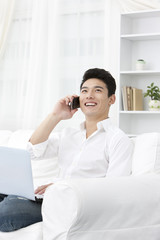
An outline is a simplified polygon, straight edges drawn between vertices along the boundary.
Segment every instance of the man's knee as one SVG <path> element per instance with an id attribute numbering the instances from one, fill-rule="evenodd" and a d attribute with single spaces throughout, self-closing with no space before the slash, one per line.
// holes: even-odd
<path id="1" fill-rule="evenodd" d="M 16 216 L 16 206 L 14 206 L 14 204 L 11 205 L 9 200 L 7 199 L 5 199 L 2 203 L 1 201 L 0 208 L 0 231 L 3 232 L 8 232 L 16 230 L 15 224 Z"/>
<path id="2" fill-rule="evenodd" d="M 16 229 L 14 225 L 13 223 L 12 225 L 11 221 L 10 223 L 8 219 L 0 219 L 0 232 L 9 232 L 17 230 Z"/>
<path id="3" fill-rule="evenodd" d="M 0 231 L 3 232 L 8 232 L 20 229 L 21 228 L 25 227 L 37 222 L 42 221 L 41 212 L 41 205 L 28 200 L 28 199 L 23 198 L 14 196 L 8 196 L 8 197 L 4 199 L 4 201 L 0 203 Z"/>

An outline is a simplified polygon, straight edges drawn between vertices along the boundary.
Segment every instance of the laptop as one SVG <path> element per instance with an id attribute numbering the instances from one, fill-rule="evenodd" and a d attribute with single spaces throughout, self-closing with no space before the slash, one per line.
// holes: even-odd
<path id="1" fill-rule="evenodd" d="M 1 194 L 12 195 L 16 195 L 20 197 L 24 197 L 31 200 L 36 201 L 39 199 L 43 198 L 43 195 L 36 196 L 34 193 L 34 189 L 32 173 L 31 160 L 29 152 L 26 150 L 14 148 L 4 147 L 0 146 L 0 192 Z"/>

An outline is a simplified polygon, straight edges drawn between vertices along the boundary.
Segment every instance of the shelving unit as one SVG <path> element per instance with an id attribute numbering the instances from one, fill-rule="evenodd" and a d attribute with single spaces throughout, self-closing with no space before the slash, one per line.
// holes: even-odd
<path id="1" fill-rule="evenodd" d="M 144 111 L 123 111 L 122 96 L 121 90 L 123 86 L 129 86 L 141 89 L 143 90 L 143 94 L 147 90 L 147 86 L 153 82 L 160 87 L 160 10 L 153 10 L 151 11 L 145 11 L 123 14 L 121 16 L 121 23 L 120 46 L 120 60 L 119 83 L 119 127 L 130 136 L 137 135 L 146 132 L 152 132 L 156 131 L 160 132 L 160 111 L 148 111 L 148 104 L 149 98 L 143 98 L 144 107 Z M 144 59 L 146 63 L 145 69 L 141 71 L 136 71 L 136 61 L 139 59 Z"/>

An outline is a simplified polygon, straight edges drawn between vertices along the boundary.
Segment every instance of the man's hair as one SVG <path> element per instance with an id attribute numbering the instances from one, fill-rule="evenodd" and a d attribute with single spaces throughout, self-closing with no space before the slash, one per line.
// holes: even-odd
<path id="1" fill-rule="evenodd" d="M 81 90 L 84 83 L 86 81 L 89 79 L 94 78 L 98 79 L 104 82 L 105 83 L 108 90 L 108 97 L 109 97 L 113 94 L 115 94 L 116 88 L 116 84 L 115 80 L 109 72 L 103 69 L 95 68 L 87 70 L 85 73 L 84 73 L 82 81 L 80 86 L 80 90 Z"/>

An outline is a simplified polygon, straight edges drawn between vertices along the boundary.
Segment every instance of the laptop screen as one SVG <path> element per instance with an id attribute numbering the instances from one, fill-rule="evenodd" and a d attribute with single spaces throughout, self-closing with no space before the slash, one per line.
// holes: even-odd
<path id="1" fill-rule="evenodd" d="M 31 161 L 29 152 L 25 150 L 13 148 L 3 147 L 0 146 L 0 193 L 10 195 L 16 195 L 28 198 L 28 199 L 35 200 L 35 199 L 32 174 Z"/>

